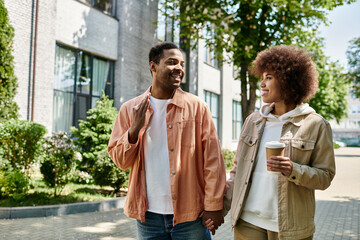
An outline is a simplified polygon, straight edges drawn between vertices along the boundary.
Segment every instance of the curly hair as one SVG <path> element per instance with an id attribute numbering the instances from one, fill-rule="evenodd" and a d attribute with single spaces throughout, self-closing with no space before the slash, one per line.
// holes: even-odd
<path id="1" fill-rule="evenodd" d="M 311 56 L 308 52 L 302 49 L 299 49 L 294 46 L 279 45 L 271 47 L 263 51 L 259 52 L 256 58 L 253 62 L 253 65 L 251 69 L 251 74 L 258 77 L 261 76 L 265 72 L 269 72 L 273 74 L 275 78 L 279 82 L 282 98 L 286 104 L 299 104 L 311 98 L 317 90 L 318 86 L 318 73 L 315 67 L 315 63 L 312 61 Z"/>

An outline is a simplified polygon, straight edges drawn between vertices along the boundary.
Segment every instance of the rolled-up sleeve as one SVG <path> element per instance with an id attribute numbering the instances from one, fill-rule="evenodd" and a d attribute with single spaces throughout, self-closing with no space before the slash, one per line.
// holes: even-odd
<path id="1" fill-rule="evenodd" d="M 128 132 L 130 125 L 131 120 L 129 113 L 124 103 L 120 109 L 113 128 L 108 145 L 108 152 L 110 156 L 114 162 L 119 168 L 124 170 L 132 166 L 135 161 L 139 158 L 139 140 L 134 144 L 129 143 Z"/>
<path id="2" fill-rule="evenodd" d="M 202 142 L 204 162 L 204 175 L 205 189 L 204 206 L 206 211 L 215 211 L 223 209 L 223 199 L 225 192 L 226 174 L 225 169 L 224 162 L 219 141 L 217 135 L 215 127 L 212 119 L 211 114 L 207 106 L 205 106 L 205 110 L 203 114 L 202 123 Z"/>

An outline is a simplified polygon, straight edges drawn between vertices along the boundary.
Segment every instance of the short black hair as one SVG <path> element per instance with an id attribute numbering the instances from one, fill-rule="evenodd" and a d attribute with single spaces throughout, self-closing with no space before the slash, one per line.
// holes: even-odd
<path id="1" fill-rule="evenodd" d="M 163 50 L 166 49 L 179 49 L 179 47 L 175 44 L 171 42 L 162 42 L 158 44 L 157 44 L 150 49 L 149 54 L 149 63 L 152 61 L 156 63 L 157 64 L 159 64 L 161 57 L 163 57 Z"/>

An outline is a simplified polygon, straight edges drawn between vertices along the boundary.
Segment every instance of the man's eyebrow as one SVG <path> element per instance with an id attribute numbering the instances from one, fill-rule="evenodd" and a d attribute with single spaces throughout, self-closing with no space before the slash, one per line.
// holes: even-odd
<path id="1" fill-rule="evenodd" d="M 165 60 L 167 61 L 180 61 L 176 58 L 171 58 L 171 57 L 167 59 Z M 185 63 L 185 61 L 183 60 L 181 61 L 179 62 L 181 63 Z"/>
<path id="2" fill-rule="evenodd" d="M 174 58 L 169 58 L 166 60 L 174 60 L 178 61 L 178 59 Z"/>

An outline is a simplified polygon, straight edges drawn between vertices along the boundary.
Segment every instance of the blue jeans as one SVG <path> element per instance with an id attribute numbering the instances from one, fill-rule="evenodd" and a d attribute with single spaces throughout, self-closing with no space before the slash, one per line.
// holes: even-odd
<path id="1" fill-rule="evenodd" d="M 145 222 L 141 223 L 140 220 L 137 220 L 137 227 L 138 239 L 143 240 L 152 239 L 163 240 L 168 239 L 183 240 L 211 240 L 211 236 L 209 231 L 206 227 L 202 225 L 201 218 L 199 218 L 194 221 L 181 223 L 173 226 L 173 215 L 166 215 L 158 214 L 150 212 L 146 212 L 145 217 Z"/>

